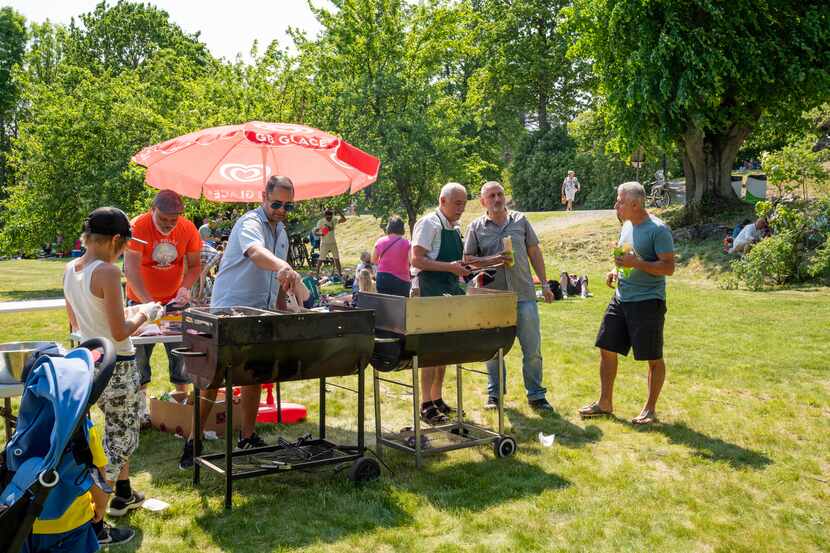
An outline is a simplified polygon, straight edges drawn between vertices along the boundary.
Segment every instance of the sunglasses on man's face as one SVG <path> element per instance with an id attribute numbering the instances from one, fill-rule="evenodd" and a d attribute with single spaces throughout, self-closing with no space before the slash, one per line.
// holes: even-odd
<path id="1" fill-rule="evenodd" d="M 283 209 L 288 212 L 293 210 L 296 205 L 292 202 L 273 201 L 270 205 L 271 209 L 276 210 Z"/>

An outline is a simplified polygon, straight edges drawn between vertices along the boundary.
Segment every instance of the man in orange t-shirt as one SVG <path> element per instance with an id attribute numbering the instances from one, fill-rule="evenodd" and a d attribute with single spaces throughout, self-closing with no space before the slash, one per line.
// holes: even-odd
<path id="1" fill-rule="evenodd" d="M 166 304 L 173 302 L 184 305 L 189 302 L 189 290 L 200 274 L 201 238 L 194 224 L 181 216 L 184 209 L 183 202 L 177 193 L 171 190 L 161 190 L 155 197 L 150 211 L 135 218 L 132 222 L 132 235 L 143 239 L 146 244 L 127 247 L 125 251 L 124 260 L 128 300 L 133 303 L 159 302 Z M 189 378 L 183 371 L 181 359 L 169 353 L 177 345 L 165 343 L 169 364 L 170 380 L 178 391 L 186 391 Z M 142 392 L 151 379 L 150 359 L 155 344 L 136 345 L 136 360 L 141 376 Z M 144 415 L 146 415 L 146 395 L 142 393 Z"/>

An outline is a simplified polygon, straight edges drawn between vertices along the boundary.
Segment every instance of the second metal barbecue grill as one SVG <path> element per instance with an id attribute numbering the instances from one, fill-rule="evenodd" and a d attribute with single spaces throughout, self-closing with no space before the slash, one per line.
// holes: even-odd
<path id="1" fill-rule="evenodd" d="M 226 308 L 192 308 L 183 313 L 183 347 L 173 351 L 185 359 L 185 367 L 197 391 L 194 412 L 194 447 L 197 455 L 194 459 L 194 484 L 199 485 L 201 466 L 224 475 L 226 482 L 225 507 L 231 507 L 233 481 L 293 469 L 305 469 L 327 464 L 352 463 L 349 477 L 356 481 L 375 479 L 380 473 L 378 462 L 365 456 L 364 421 L 365 385 L 363 375 L 374 348 L 374 312 L 363 309 L 346 311 L 289 313 L 244 307 Z M 319 438 L 305 437 L 292 444 L 282 440 L 275 446 L 233 451 L 233 409 L 226 410 L 226 448 L 224 453 L 201 455 L 200 390 L 225 386 L 228 391 L 234 386 L 299 380 L 320 379 Z M 326 439 L 326 378 L 357 374 L 358 378 L 357 395 L 357 445 L 336 444 Z"/>
<path id="2" fill-rule="evenodd" d="M 360 292 L 358 298 L 358 306 L 375 311 L 377 343 L 371 360 L 374 370 L 374 403 L 378 456 L 382 455 L 383 445 L 415 454 L 417 467 L 421 465 L 422 456 L 491 443 L 499 457 L 511 456 L 516 450 L 516 441 L 504 433 L 503 396 L 503 357 L 513 344 L 516 334 L 517 302 L 516 293 L 477 289 L 474 295 L 415 298 Z M 462 366 L 463 363 L 484 362 L 495 357 L 499 359 L 498 398 L 498 427 L 496 431 L 464 419 L 462 372 L 485 373 Z M 456 365 L 457 410 L 453 420 L 446 424 L 422 428 L 420 418 L 420 390 L 419 375 L 421 367 Z M 381 383 L 403 386 L 412 390 L 412 427 L 407 432 L 384 433 L 381 424 Z M 411 383 L 406 383 L 389 378 L 385 373 L 411 368 Z"/>

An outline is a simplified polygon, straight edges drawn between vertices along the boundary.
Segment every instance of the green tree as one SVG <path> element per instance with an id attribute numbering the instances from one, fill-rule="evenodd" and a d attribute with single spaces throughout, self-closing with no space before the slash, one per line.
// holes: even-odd
<path id="1" fill-rule="evenodd" d="M 355 144 L 380 157 L 382 161 L 380 177 L 372 189 L 366 206 L 379 217 L 403 210 L 411 227 L 425 207 L 436 204 L 437 184 L 460 173 L 462 145 L 458 132 L 460 106 L 458 100 L 445 92 L 446 81 L 441 78 L 442 61 L 447 58 L 454 18 L 453 11 L 435 3 L 412 5 L 402 0 L 334 0 L 335 11 L 315 10 L 324 29 L 320 41 L 299 44 L 303 62 L 312 65 L 308 100 L 317 104 L 305 119 L 324 129 L 334 129 Z"/>
<path id="2" fill-rule="evenodd" d="M 513 127 L 532 125 L 543 131 L 550 129 L 552 123 L 565 124 L 588 99 L 584 92 L 590 75 L 582 59 L 570 59 L 567 54 L 572 38 L 562 24 L 561 9 L 570 4 L 570 0 L 484 0 L 479 3 L 480 23 L 483 27 L 482 47 L 486 61 L 480 76 L 481 100 L 490 104 L 492 110 L 513 118 Z"/>
<path id="3" fill-rule="evenodd" d="M 574 54 L 591 62 L 598 81 L 596 93 L 604 98 L 607 116 L 630 149 L 649 141 L 677 144 L 683 159 L 689 213 L 695 215 L 709 201 L 719 199 L 735 201 L 729 178 L 739 149 L 765 113 L 773 117 L 790 117 L 823 101 L 830 92 L 830 4 L 823 0 L 764 3 L 750 0 L 738 0 L 726 4 L 701 0 L 650 2 L 639 0 L 576 0 L 568 15 L 579 35 Z"/>
<path id="4" fill-rule="evenodd" d="M 64 79 L 81 82 L 68 93 L 57 86 L 38 84 L 27 91 L 25 98 L 32 106 L 29 117 L 21 124 L 20 133 L 14 144 L 11 160 L 18 178 L 4 204 L 4 222 L 0 243 L 4 251 L 34 250 L 44 243 L 52 242 L 58 233 L 72 239 L 80 233 L 82 219 L 94 208 L 103 205 L 115 205 L 131 212 L 144 194 L 143 175 L 129 167 L 129 158 L 144 145 L 160 140 L 165 134 L 166 122 L 158 115 L 156 105 L 146 94 L 148 86 L 133 71 L 117 76 L 95 77 L 86 69 L 63 66 Z"/>
<path id="5" fill-rule="evenodd" d="M 66 54 L 70 63 L 79 67 L 86 67 L 95 74 L 107 70 L 117 73 L 130 69 L 136 69 L 160 50 L 169 49 L 198 66 L 206 66 L 214 61 L 204 44 L 199 41 L 199 34 L 188 35 L 177 25 L 171 21 L 167 13 L 149 4 L 137 3 L 120 0 L 114 5 L 108 5 L 105 0 L 97 4 L 94 10 L 79 17 L 80 25 L 73 18 L 68 29 L 70 37 Z"/>
<path id="6" fill-rule="evenodd" d="M 14 77 L 14 68 L 22 63 L 27 37 L 25 22 L 25 18 L 8 6 L 0 9 L 0 76 L 0 199 L 5 195 L 5 190 L 9 182 L 7 157 L 9 152 L 11 139 L 17 134 L 17 116 L 19 108 L 20 86 L 18 82 Z"/>
<path id="7" fill-rule="evenodd" d="M 814 140 L 807 138 L 802 139 L 773 152 L 765 153 L 762 159 L 762 167 L 768 178 L 770 183 L 778 187 L 779 197 L 788 192 L 800 190 L 804 200 L 808 200 L 808 185 L 812 185 L 819 189 L 825 189 L 830 178 L 830 174 L 822 165 L 823 156 L 818 152 L 813 151 Z"/>

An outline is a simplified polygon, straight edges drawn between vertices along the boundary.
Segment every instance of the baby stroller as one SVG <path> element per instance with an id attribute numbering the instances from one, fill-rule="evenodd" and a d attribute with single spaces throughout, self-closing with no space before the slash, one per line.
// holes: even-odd
<path id="1" fill-rule="evenodd" d="M 106 491 L 106 483 L 101 480 L 97 470 L 92 470 L 92 456 L 88 444 L 88 410 L 98 399 L 112 376 L 116 359 L 113 343 L 105 339 L 90 339 L 62 357 L 42 354 L 32 360 L 24 370 L 22 379 L 25 384 L 15 431 L 0 459 L 0 551 L 14 553 L 20 550 L 31 531 L 36 518 L 58 518 L 80 494 L 89 489 L 93 482 Z M 97 364 L 101 369 L 95 377 L 93 350 L 103 351 Z"/>

